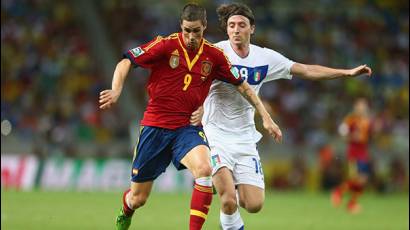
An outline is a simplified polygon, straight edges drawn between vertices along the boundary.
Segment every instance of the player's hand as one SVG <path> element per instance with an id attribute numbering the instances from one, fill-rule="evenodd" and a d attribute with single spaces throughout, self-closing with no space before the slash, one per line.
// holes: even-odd
<path id="1" fill-rule="evenodd" d="M 361 65 L 357 67 L 352 69 L 348 70 L 348 74 L 346 75 L 353 77 L 358 76 L 364 74 L 365 74 L 370 77 L 372 73 L 372 72 L 371 68 L 366 65 Z"/>
<path id="2" fill-rule="evenodd" d="M 190 121 L 191 125 L 197 126 L 201 124 L 201 122 L 204 112 L 203 106 L 200 106 L 198 109 L 191 114 Z"/>
<path id="3" fill-rule="evenodd" d="M 99 102 L 100 106 L 98 107 L 101 109 L 107 109 L 111 108 L 112 105 L 116 103 L 121 93 L 113 90 L 105 90 L 101 92 L 100 91 Z"/>
<path id="4" fill-rule="evenodd" d="M 281 143 L 282 141 L 282 133 L 278 125 L 269 117 L 269 118 L 263 120 L 263 125 L 264 127 L 268 132 L 275 140 L 277 143 Z"/>

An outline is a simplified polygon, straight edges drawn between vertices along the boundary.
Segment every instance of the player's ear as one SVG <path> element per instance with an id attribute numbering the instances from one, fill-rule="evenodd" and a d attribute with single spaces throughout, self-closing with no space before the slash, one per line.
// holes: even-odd
<path id="1" fill-rule="evenodd" d="M 251 25 L 251 35 L 253 35 L 255 30 L 255 25 Z"/>

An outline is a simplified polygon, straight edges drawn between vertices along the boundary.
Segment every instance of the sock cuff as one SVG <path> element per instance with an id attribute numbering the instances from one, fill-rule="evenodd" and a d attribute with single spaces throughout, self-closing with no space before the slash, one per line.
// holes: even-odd
<path id="1" fill-rule="evenodd" d="M 235 212 L 233 214 L 229 215 L 230 214 L 225 214 L 221 209 L 220 214 L 220 215 L 224 217 L 228 218 L 236 216 L 239 212 L 239 211 L 238 207 Z"/>
<path id="2" fill-rule="evenodd" d="M 202 186 L 208 187 L 212 187 L 212 177 L 208 176 L 209 177 L 202 177 L 195 179 L 195 184 Z"/>
<path id="3" fill-rule="evenodd" d="M 201 192 L 213 194 L 213 188 L 208 186 L 202 186 L 195 183 L 194 188 L 196 190 Z"/>
<path id="4" fill-rule="evenodd" d="M 238 207 L 234 213 L 230 215 L 226 214 L 221 211 L 220 213 L 220 217 L 221 223 L 230 225 L 237 224 L 239 222 L 241 224 L 243 224 L 241 220 L 239 219 L 241 219 L 239 211 Z"/>
<path id="5" fill-rule="evenodd" d="M 123 203 L 124 207 L 128 208 L 128 210 L 133 211 L 133 210 L 130 205 L 129 198 L 129 194 L 131 190 L 129 189 L 125 191 L 123 195 Z"/>

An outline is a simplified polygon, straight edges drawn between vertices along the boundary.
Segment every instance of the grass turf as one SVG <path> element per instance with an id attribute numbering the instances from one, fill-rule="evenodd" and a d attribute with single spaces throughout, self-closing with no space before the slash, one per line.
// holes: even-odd
<path id="1" fill-rule="evenodd" d="M 362 198 L 363 212 L 357 215 L 350 215 L 342 208 L 336 209 L 330 206 L 328 194 L 291 193 L 267 193 L 264 209 L 259 214 L 248 214 L 242 209 L 241 213 L 245 221 L 245 229 L 258 230 L 278 229 L 283 230 L 369 230 L 400 230 L 409 229 L 409 203 L 408 194 L 386 195 L 365 194 Z M 40 229 L 44 230 L 51 229 L 79 229 L 88 229 L 93 230 L 114 229 L 114 219 L 121 205 L 121 192 L 116 193 L 100 192 L 47 192 L 37 191 L 31 192 L 1 191 L 1 229 L 11 230 Z M 146 205 L 136 212 L 130 229 L 159 230 L 171 230 L 188 229 L 188 218 L 190 194 L 169 194 L 153 193 Z M 219 230 L 219 200 L 215 195 L 208 219 L 202 229 L 209 230 Z"/>

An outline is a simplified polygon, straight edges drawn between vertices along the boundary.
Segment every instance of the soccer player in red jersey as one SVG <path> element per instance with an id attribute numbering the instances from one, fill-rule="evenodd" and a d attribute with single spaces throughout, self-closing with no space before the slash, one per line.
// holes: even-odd
<path id="1" fill-rule="evenodd" d="M 213 80 L 217 79 L 235 85 L 240 93 L 257 109 L 262 118 L 264 128 L 279 142 L 282 137 L 279 127 L 275 124 L 252 88 L 239 75 L 231 65 L 221 50 L 211 44 L 203 38 L 203 33 L 206 27 L 206 13 L 205 9 L 195 4 L 187 4 L 183 9 L 180 20 L 182 32 L 173 34 L 165 38 L 159 37 L 150 42 L 130 50 L 124 54 L 124 58 L 117 65 L 113 75 L 112 88 L 101 92 L 99 101 L 101 109 L 107 109 L 117 102 L 127 75 L 132 66 L 137 67 L 148 68 L 152 71 L 146 87 L 150 98 L 141 123 L 141 131 L 134 155 L 132 170 L 131 186 L 123 195 L 123 206 L 116 220 L 117 229 L 128 229 L 131 223 L 131 219 L 135 210 L 144 205 L 151 191 L 153 182 L 160 174 L 164 172 L 171 161 L 178 170 L 188 168 L 195 179 L 191 202 L 189 230 L 200 230 L 206 218 L 212 199 L 212 182 L 211 177 L 212 169 L 210 163 L 208 142 L 201 126 L 190 125 L 190 118 L 192 113 L 203 104 Z"/>
<path id="2" fill-rule="evenodd" d="M 351 196 L 347 204 L 347 209 L 349 212 L 354 214 L 360 212 L 361 207 L 358 203 L 358 197 L 362 194 L 364 187 L 367 182 L 370 171 L 369 164 L 369 157 L 368 146 L 371 129 L 371 122 L 367 100 L 363 98 L 359 98 L 355 103 L 352 113 L 346 116 L 343 122 L 339 127 L 339 131 L 341 135 L 347 138 L 348 145 L 347 149 L 348 171 L 348 179 L 334 189 L 331 195 L 331 200 L 334 206 L 341 206 L 343 196 L 345 192 L 350 192 Z"/>

